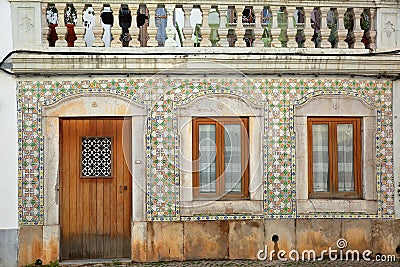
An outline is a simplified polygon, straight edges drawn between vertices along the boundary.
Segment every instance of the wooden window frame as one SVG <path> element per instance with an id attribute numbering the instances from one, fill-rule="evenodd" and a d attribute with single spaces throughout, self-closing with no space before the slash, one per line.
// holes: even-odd
<path id="1" fill-rule="evenodd" d="M 208 199 L 212 198 L 225 200 L 230 199 L 249 199 L 249 127 L 248 129 L 249 121 L 249 117 L 197 117 L 192 119 L 192 128 L 193 132 L 192 145 L 193 151 L 192 155 L 193 163 L 192 181 L 193 185 L 193 193 L 195 199 Z M 224 167 L 225 164 L 224 159 L 224 124 L 236 124 L 240 123 L 241 127 L 242 164 L 241 192 L 225 192 Z M 216 193 L 200 193 L 200 181 L 198 161 L 199 155 L 199 124 L 216 124 Z"/>
<path id="2" fill-rule="evenodd" d="M 361 143 L 362 136 L 361 135 L 361 125 L 362 117 L 307 117 L 308 153 L 308 188 L 309 198 L 330 199 L 361 199 L 362 195 L 361 186 L 362 150 Z M 338 158 L 337 153 L 337 124 L 353 124 L 353 158 L 354 180 L 354 191 L 342 192 L 338 192 L 338 166 L 337 162 Z M 313 146 L 312 125 L 316 124 L 323 124 L 328 125 L 328 135 L 329 171 L 329 181 L 330 187 L 328 192 L 313 192 Z"/>

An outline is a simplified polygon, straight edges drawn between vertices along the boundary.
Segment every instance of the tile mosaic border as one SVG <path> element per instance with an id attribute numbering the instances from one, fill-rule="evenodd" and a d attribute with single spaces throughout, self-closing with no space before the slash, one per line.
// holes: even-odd
<path id="1" fill-rule="evenodd" d="M 17 84 L 19 163 L 18 175 L 19 211 L 19 223 L 26 225 L 44 224 L 44 181 L 42 121 L 42 107 L 53 104 L 69 97 L 84 94 L 104 93 L 121 96 L 139 104 L 145 105 L 148 113 L 146 142 L 147 164 L 147 218 L 154 221 L 193 220 L 220 220 L 286 218 L 394 218 L 393 140 L 392 125 L 392 82 L 388 80 L 320 79 L 284 79 L 255 78 L 217 79 L 209 78 L 188 80 L 183 79 L 157 78 L 152 80 L 136 79 L 92 80 L 56 82 L 48 81 L 21 81 Z M 264 215 L 247 215 L 231 214 L 194 216 L 190 217 L 180 216 L 179 204 L 179 170 L 177 149 L 179 142 L 177 132 L 177 108 L 201 96 L 217 94 L 234 95 L 265 107 L 264 166 Z M 378 109 L 377 119 L 378 125 L 376 140 L 376 180 L 378 188 L 378 213 L 374 215 L 343 213 L 344 214 L 296 214 L 295 167 L 295 139 L 293 129 L 293 110 L 295 106 L 315 96 L 349 94 L 362 99 Z M 274 188 L 284 188 L 275 192 Z"/>

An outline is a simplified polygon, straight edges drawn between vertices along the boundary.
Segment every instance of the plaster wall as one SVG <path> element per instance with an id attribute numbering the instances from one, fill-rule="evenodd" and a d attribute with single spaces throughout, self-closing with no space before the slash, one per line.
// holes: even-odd
<path id="1" fill-rule="evenodd" d="M 0 145 L 2 152 L 0 155 L 0 164 L 2 172 L 0 192 L 0 214 L 4 214 L 7 216 L 0 216 L 0 229 L 5 229 L 16 228 L 18 224 L 17 220 L 18 216 L 17 195 L 17 153 L 18 149 L 17 142 L 17 130 L 16 83 L 14 77 L 1 72 L 0 77 L 1 84 L 0 91 L 0 120 L 2 124 L 0 131 Z M 0 58 L 4 57 L 12 50 L 11 25 L 11 15 L 10 6 L 7 1 L 2 0 L 0 3 L 0 23 L 2 26 L 2 41 L 0 45 Z"/>
<path id="2" fill-rule="evenodd" d="M 0 129 L 0 147 L 2 152 L 0 154 L 1 183 L 0 190 L 0 215 L 0 245 L 0 267 L 10 267 L 17 265 L 18 227 L 18 167 L 17 163 L 18 155 L 17 156 L 18 148 L 17 141 L 18 137 L 17 132 L 16 82 L 14 77 L 1 72 L 0 77 L 0 121 L 3 125 Z M 0 43 L 0 59 L 4 58 L 13 48 L 12 40 L 11 17 L 11 11 L 9 2 L 4 0 L 0 0 L 0 20 L 2 40 Z"/>
<path id="3" fill-rule="evenodd" d="M 0 195 L 0 214 L 5 215 L 6 216 L 0 216 L 0 229 L 6 229 L 17 228 L 18 224 L 18 212 L 17 199 L 18 193 L 17 172 L 18 168 L 17 161 L 18 156 L 17 154 L 18 150 L 17 141 L 18 137 L 17 132 L 17 111 L 15 95 L 15 80 L 11 77 L 4 74 L 0 74 L 1 87 L 0 88 L 0 120 L 2 124 L 0 128 L 0 145 L 2 152 L 0 155 L 1 180 Z"/>

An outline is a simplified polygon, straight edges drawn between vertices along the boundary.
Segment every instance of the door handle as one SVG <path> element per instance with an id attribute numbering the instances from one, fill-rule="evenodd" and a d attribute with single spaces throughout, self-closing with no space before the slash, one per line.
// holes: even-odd
<path id="1" fill-rule="evenodd" d="M 128 190 L 128 186 L 124 186 L 120 185 L 120 192 L 121 194 L 123 190 L 127 191 Z"/>

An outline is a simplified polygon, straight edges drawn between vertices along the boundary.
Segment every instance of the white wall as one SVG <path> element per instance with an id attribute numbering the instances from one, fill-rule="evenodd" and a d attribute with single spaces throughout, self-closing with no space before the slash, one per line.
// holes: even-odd
<path id="1" fill-rule="evenodd" d="M 15 78 L 12 76 L 0 71 L 0 121 L 1 125 L 0 130 L 0 203 L 0 229 L 9 229 L 18 227 L 18 181 L 17 177 L 18 169 L 17 124 L 16 85 Z M 12 43 L 11 14 L 10 5 L 7 0 L 0 0 L 0 30 L 1 34 L 0 51 L 0 59 L 2 60 L 13 48 Z"/>

